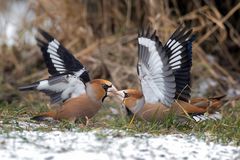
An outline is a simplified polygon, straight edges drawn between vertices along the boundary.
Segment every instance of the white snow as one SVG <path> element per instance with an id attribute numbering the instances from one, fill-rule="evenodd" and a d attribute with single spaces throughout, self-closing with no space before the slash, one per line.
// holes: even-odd
<path id="1" fill-rule="evenodd" d="M 83 132 L 69 132 L 53 131 L 49 132 L 29 131 L 13 131 L 9 133 L 4 133 L 0 134 L 0 154 L 1 160 L 6 159 L 65 159 L 97 160 L 124 159 L 178 159 L 182 160 L 191 159 L 197 159 L 201 160 L 208 159 L 230 160 L 235 159 L 240 159 L 240 147 L 230 146 L 225 146 L 220 144 L 216 144 L 212 142 L 207 143 L 202 140 L 198 140 L 195 136 L 189 135 L 181 135 L 177 134 L 173 135 L 165 135 L 155 136 L 147 134 L 139 134 L 132 136 L 130 136 L 122 131 L 110 130 L 93 130 L 95 131 Z"/>

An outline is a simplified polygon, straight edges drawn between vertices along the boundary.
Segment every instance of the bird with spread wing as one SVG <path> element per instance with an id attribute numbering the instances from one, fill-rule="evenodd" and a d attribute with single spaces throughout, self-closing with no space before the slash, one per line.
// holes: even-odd
<path id="1" fill-rule="evenodd" d="M 223 96 L 212 98 L 191 98 L 191 90 L 190 85 L 191 81 L 190 76 L 191 76 L 192 56 L 192 43 L 194 36 L 192 36 L 192 30 L 185 27 L 180 26 L 172 35 L 164 46 L 160 41 L 157 35 L 156 37 L 156 30 L 154 33 L 150 33 L 149 29 L 146 31 L 143 30 L 139 32 L 138 39 L 138 58 L 137 71 L 141 86 L 141 91 L 134 89 L 128 89 L 119 91 L 115 93 L 118 98 L 122 102 L 122 106 L 127 109 L 128 112 L 133 114 L 138 117 L 148 121 L 156 120 L 159 121 L 163 120 L 169 113 L 174 113 L 178 115 L 192 115 L 197 122 L 208 118 L 217 119 L 222 116 L 217 112 L 215 112 L 221 105 L 221 99 Z M 208 117 L 204 116 L 204 113 L 209 113 Z"/>
<path id="2" fill-rule="evenodd" d="M 41 113 L 32 119 L 38 120 L 42 120 L 46 118 L 50 117 L 54 119 L 59 120 L 65 119 L 74 122 L 79 119 L 91 118 L 97 113 L 106 97 L 111 95 L 111 93 L 117 91 L 113 84 L 109 81 L 102 79 L 96 79 L 90 80 L 89 74 L 85 68 L 65 47 L 49 34 L 39 28 L 39 32 L 44 39 L 36 38 L 38 45 L 40 48 L 50 76 L 48 79 L 41 80 L 31 84 L 19 87 L 20 91 L 36 90 L 42 92 L 46 94 L 50 97 L 52 103 L 58 103 L 63 105 L 59 109 L 50 111 L 49 112 Z"/>

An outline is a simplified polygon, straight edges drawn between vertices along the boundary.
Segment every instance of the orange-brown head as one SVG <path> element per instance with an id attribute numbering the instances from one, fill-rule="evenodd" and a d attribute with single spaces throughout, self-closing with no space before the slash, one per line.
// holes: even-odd
<path id="1" fill-rule="evenodd" d="M 145 101 L 144 103 L 144 97 L 142 93 L 142 92 L 139 91 L 135 89 L 128 89 L 124 90 L 121 90 L 116 92 L 115 94 L 117 97 L 121 102 L 123 107 L 129 110 L 133 113 L 137 113 L 140 109 L 141 110 L 144 105 Z"/>
<path id="2" fill-rule="evenodd" d="M 103 102 L 106 97 L 111 96 L 118 91 L 117 90 L 115 87 L 110 81 L 102 79 L 95 79 L 91 81 L 89 82 L 91 83 L 87 83 L 86 86 L 86 91 L 90 98 L 91 98 L 96 101 Z"/>

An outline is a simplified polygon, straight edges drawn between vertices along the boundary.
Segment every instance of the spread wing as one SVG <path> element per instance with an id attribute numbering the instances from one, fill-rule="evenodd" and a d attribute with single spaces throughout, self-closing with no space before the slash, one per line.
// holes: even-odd
<path id="1" fill-rule="evenodd" d="M 169 64 L 169 59 L 166 52 L 163 47 L 161 43 L 155 33 L 150 34 L 148 29 L 147 33 L 141 32 L 138 37 L 138 73 L 141 83 L 142 91 L 146 102 L 151 103 L 155 103 L 160 102 L 170 107 L 174 100 L 176 89 L 175 77 L 174 76 L 173 71 Z"/>
<path id="2" fill-rule="evenodd" d="M 169 58 L 169 64 L 173 71 L 174 77 L 175 75 L 176 89 L 176 93 L 175 98 L 178 99 L 182 100 L 187 101 L 190 99 L 191 95 L 191 88 L 190 90 L 191 81 L 190 72 L 192 64 L 192 46 L 193 36 L 191 36 L 191 32 L 193 31 L 188 29 L 188 28 L 180 26 L 172 35 L 164 46 L 163 48 L 168 56 Z"/>
<path id="3" fill-rule="evenodd" d="M 39 28 L 39 33 L 41 34 L 44 39 L 44 40 L 39 39 L 41 38 L 36 38 L 38 45 L 41 49 L 44 59 L 45 62 L 47 66 L 49 74 L 53 76 L 61 74 L 70 74 L 74 75 L 79 78 L 85 83 L 89 81 L 90 81 L 89 75 L 85 68 L 68 50 L 48 33 L 40 29 Z"/>
<path id="4" fill-rule="evenodd" d="M 44 39 L 36 38 L 38 45 L 41 49 L 43 57 L 48 69 L 48 71 L 51 76 L 49 79 L 42 80 L 26 86 L 19 87 L 19 90 L 23 91 L 28 90 L 38 90 L 48 95 L 51 99 L 51 103 L 58 103 L 66 101 L 67 99 L 76 97 L 82 94 L 86 93 L 85 88 L 85 83 L 90 81 L 89 75 L 84 67 L 66 48 L 50 35 L 46 32 L 40 29 L 38 30 Z"/>
<path id="5" fill-rule="evenodd" d="M 50 79 L 41 80 L 32 84 L 20 87 L 19 88 L 20 91 L 35 90 L 37 90 L 46 94 L 51 98 L 51 103 L 60 103 L 66 101 L 67 99 L 76 97 L 86 93 L 84 84 L 80 79 L 73 75 L 69 74 L 64 74 L 66 75 L 59 75 L 48 78 Z"/>

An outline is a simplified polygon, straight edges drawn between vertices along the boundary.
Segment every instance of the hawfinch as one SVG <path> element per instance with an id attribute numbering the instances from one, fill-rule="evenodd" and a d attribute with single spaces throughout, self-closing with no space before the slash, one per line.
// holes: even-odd
<path id="1" fill-rule="evenodd" d="M 122 106 L 127 109 L 127 111 L 135 115 L 138 117 L 148 121 L 161 121 L 170 113 L 174 113 L 177 115 L 183 116 L 187 114 L 192 115 L 195 120 L 198 121 L 205 119 L 204 113 L 213 114 L 221 105 L 220 99 L 223 97 L 218 97 L 210 99 L 204 98 L 196 98 L 190 99 L 191 90 L 190 89 L 190 72 L 192 64 L 192 46 L 193 36 L 191 36 L 192 30 L 180 26 L 172 35 L 164 46 L 156 35 L 156 31 L 151 34 L 148 28 L 147 32 L 141 31 L 138 36 L 138 58 L 137 71 L 141 84 L 142 91 L 131 89 L 122 90 L 115 93 L 122 103 Z M 215 119 L 220 118 L 220 114 L 214 114 L 209 118 Z"/>
<path id="2" fill-rule="evenodd" d="M 37 116 L 33 117 L 33 119 L 38 120 L 42 120 L 46 118 L 50 117 L 56 120 L 60 120 L 65 119 L 74 122 L 79 119 L 91 118 L 96 114 L 101 107 L 104 100 L 107 96 L 111 95 L 111 92 L 115 92 L 117 91 L 111 82 L 103 79 L 98 79 L 90 80 L 88 73 L 84 67 L 66 48 L 50 35 L 43 30 L 39 29 L 39 31 L 44 38 L 44 41 L 36 37 L 38 45 L 41 49 L 44 60 L 48 69 L 48 71 L 51 76 L 47 79 L 41 80 L 31 84 L 20 87 L 19 88 L 20 91 L 37 90 L 46 94 L 50 97 L 52 103 L 62 103 L 62 105 L 59 109 L 40 114 Z"/>

